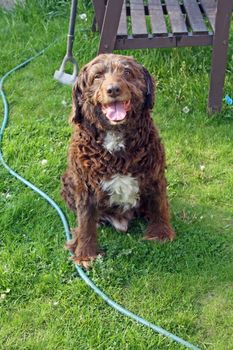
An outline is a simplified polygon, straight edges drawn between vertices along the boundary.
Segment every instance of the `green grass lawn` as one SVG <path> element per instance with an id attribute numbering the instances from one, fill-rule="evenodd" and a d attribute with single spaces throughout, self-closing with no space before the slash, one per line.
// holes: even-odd
<path id="1" fill-rule="evenodd" d="M 232 147 L 233 135 L 233 108 L 224 104 L 222 113 L 210 118 L 206 113 L 211 53 L 211 48 L 183 48 L 185 49 L 132 51 L 128 54 L 135 56 L 157 79 L 157 101 L 154 111 L 154 119 L 159 128 L 166 148 L 168 188 L 173 225 L 177 233 L 176 241 L 166 244 L 159 244 L 142 240 L 145 223 L 141 221 L 133 222 L 127 235 L 118 233 L 109 227 L 99 229 L 99 242 L 106 253 L 88 273 L 95 283 L 115 300 L 135 313 L 204 349 L 229 350 L 233 348 L 233 155 Z M 108 306 L 87 287 L 77 274 L 64 249 L 65 238 L 61 222 L 55 211 L 41 198 L 0 168 L 0 350 L 111 350 L 149 350 L 175 350 L 183 347 L 122 316 Z M 72 227 L 75 222 L 75 216 L 67 210 L 60 196 L 60 178 L 66 167 L 67 147 L 71 131 L 67 121 L 71 108 L 71 88 L 53 80 L 53 74 L 60 64 L 66 49 L 66 33 L 68 24 L 69 2 L 59 1 L 56 6 L 49 6 L 49 1 L 32 1 L 24 10 L 19 8 L 14 13 L 6 13 L 0 10 L 0 76 L 55 40 L 59 39 L 46 53 L 21 70 L 9 77 L 4 86 L 10 106 L 10 120 L 4 136 L 3 149 L 5 159 L 12 168 L 46 192 L 60 205 L 67 216 Z M 80 10 L 89 16 L 86 22 L 79 19 L 74 50 L 80 66 L 86 63 L 96 55 L 99 36 L 91 31 L 92 11 L 90 6 L 80 1 Z M 233 35 L 231 35 L 225 92 L 233 96 Z M 0 111 L 2 116 L 4 108 L 1 104 Z"/>

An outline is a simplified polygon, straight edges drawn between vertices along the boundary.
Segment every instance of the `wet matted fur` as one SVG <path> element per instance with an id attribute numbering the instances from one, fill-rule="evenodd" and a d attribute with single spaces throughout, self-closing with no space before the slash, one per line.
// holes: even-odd
<path id="1" fill-rule="evenodd" d="M 144 217 L 149 221 L 144 238 L 148 240 L 170 240 L 174 238 L 175 234 L 169 222 L 169 213 L 166 193 L 165 164 L 165 155 L 158 131 L 151 118 L 151 110 L 154 104 L 154 81 L 148 71 L 131 57 L 109 54 L 101 54 L 82 68 L 73 89 L 73 108 L 71 119 L 73 126 L 73 133 L 68 152 L 68 168 L 62 178 L 62 195 L 69 207 L 76 213 L 78 227 L 73 230 L 73 238 L 66 246 L 73 252 L 75 262 L 87 267 L 90 261 L 94 260 L 99 253 L 97 242 L 97 227 L 99 223 L 108 222 L 119 231 L 127 231 L 129 222 L 136 216 Z"/>

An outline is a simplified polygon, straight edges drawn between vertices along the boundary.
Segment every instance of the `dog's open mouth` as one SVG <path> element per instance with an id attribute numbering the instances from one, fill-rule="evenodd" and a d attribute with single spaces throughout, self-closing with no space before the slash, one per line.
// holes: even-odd
<path id="1" fill-rule="evenodd" d="M 127 114 L 127 113 L 130 109 L 130 100 L 128 101 L 117 101 L 109 104 L 103 105 L 102 106 L 102 110 L 103 112 L 110 121 L 115 122 L 119 122 L 124 120 Z"/>

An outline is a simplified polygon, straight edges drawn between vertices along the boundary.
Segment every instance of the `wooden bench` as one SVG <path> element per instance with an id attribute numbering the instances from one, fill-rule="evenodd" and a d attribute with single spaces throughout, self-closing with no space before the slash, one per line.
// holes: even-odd
<path id="1" fill-rule="evenodd" d="M 93 0 L 93 3 L 98 30 L 101 32 L 99 49 L 99 53 L 107 53 L 117 50 L 142 49 L 145 48 L 166 48 L 190 46 L 202 46 L 213 45 L 212 64 L 208 105 L 208 111 L 212 113 L 221 111 L 224 81 L 227 58 L 227 51 L 233 0 L 121 0 Z"/>

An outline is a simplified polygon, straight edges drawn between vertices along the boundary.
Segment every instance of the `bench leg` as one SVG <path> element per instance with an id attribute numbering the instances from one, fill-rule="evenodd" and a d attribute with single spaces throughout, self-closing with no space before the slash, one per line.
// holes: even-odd
<path id="1" fill-rule="evenodd" d="M 216 19 L 215 28 L 215 32 L 213 45 L 212 62 L 210 82 L 209 96 L 208 101 L 208 112 L 211 114 L 221 111 L 222 103 L 225 74 L 227 59 L 228 42 L 230 27 L 231 17 L 233 2 L 232 0 L 219 0 L 218 3 Z"/>
<path id="2" fill-rule="evenodd" d="M 101 32 L 101 36 L 99 48 L 99 54 L 102 53 L 110 53 L 114 50 L 116 37 L 120 19 L 123 2 L 125 0 L 108 0 L 105 11 L 103 23 Z"/>
<path id="3" fill-rule="evenodd" d="M 101 32 L 102 25 L 103 23 L 105 8 L 106 1 L 104 0 L 92 0 L 93 5 L 95 14 L 94 17 L 96 23 L 95 24 L 95 31 L 97 31 L 97 30 Z"/>

